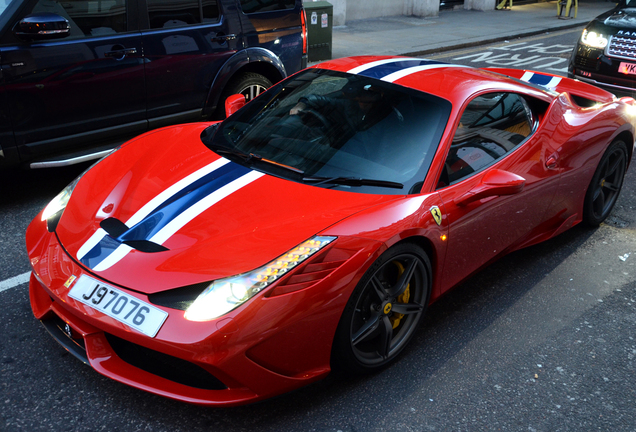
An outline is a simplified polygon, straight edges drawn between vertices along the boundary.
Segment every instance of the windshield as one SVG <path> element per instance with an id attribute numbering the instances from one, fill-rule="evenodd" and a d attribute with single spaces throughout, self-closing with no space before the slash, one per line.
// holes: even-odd
<path id="1" fill-rule="evenodd" d="M 448 101 L 404 87 L 365 77 L 318 69 L 308 69 L 276 85 L 223 122 L 213 134 L 209 131 L 201 136 L 208 147 L 226 157 L 236 156 L 233 160 L 281 177 L 322 187 L 367 193 L 396 194 L 419 193 L 449 116 L 451 105 Z"/>
<path id="2" fill-rule="evenodd" d="M 8 8 L 12 3 L 16 4 L 19 2 L 16 0 L 0 0 L 0 19 L 5 17 L 3 15 Z"/>

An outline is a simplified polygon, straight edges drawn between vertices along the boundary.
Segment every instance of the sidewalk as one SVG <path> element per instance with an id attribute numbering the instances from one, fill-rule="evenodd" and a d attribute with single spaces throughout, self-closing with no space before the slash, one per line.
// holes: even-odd
<path id="1" fill-rule="evenodd" d="M 511 10 L 491 11 L 456 10 L 440 11 L 438 18 L 422 18 L 398 16 L 351 21 L 344 25 L 333 28 L 332 58 L 336 58 L 357 55 L 424 55 L 441 51 L 461 48 L 489 42 L 495 42 L 576 27 L 581 28 L 598 15 L 614 7 L 614 3 L 602 1 L 591 1 L 579 2 L 577 19 L 558 19 L 556 15 L 557 7 L 556 1 L 515 6 Z M 571 16 L 575 15 L 572 8 Z"/>

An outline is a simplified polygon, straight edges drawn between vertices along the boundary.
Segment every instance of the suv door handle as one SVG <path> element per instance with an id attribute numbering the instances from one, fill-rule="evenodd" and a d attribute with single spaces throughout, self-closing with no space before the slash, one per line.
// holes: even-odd
<path id="1" fill-rule="evenodd" d="M 113 46 L 111 51 L 104 52 L 105 57 L 110 57 L 115 59 L 120 60 L 124 59 L 126 55 L 131 55 L 137 53 L 137 49 L 133 47 L 134 48 L 126 48 L 120 45 Z"/>
<path id="2" fill-rule="evenodd" d="M 236 34 L 230 34 L 226 35 L 222 34 L 218 34 L 210 39 L 212 40 L 210 41 L 216 42 L 220 42 L 220 43 L 235 39 L 236 39 Z"/>

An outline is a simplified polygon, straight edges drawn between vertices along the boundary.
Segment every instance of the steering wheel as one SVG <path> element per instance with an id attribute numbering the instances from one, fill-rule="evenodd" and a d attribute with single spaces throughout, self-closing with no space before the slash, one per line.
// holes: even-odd
<path id="1" fill-rule="evenodd" d="M 313 109 L 304 109 L 297 112 L 304 124 L 310 123 L 312 119 L 316 120 L 325 131 L 330 129 L 331 126 L 329 121 L 321 114 Z"/>

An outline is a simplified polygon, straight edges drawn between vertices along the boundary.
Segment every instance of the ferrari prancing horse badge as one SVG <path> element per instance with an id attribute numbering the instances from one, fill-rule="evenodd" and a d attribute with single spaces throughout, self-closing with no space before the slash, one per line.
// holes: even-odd
<path id="1" fill-rule="evenodd" d="M 432 206 L 429 210 L 434 219 L 438 226 L 440 226 L 442 221 L 442 214 L 438 206 Z"/>

